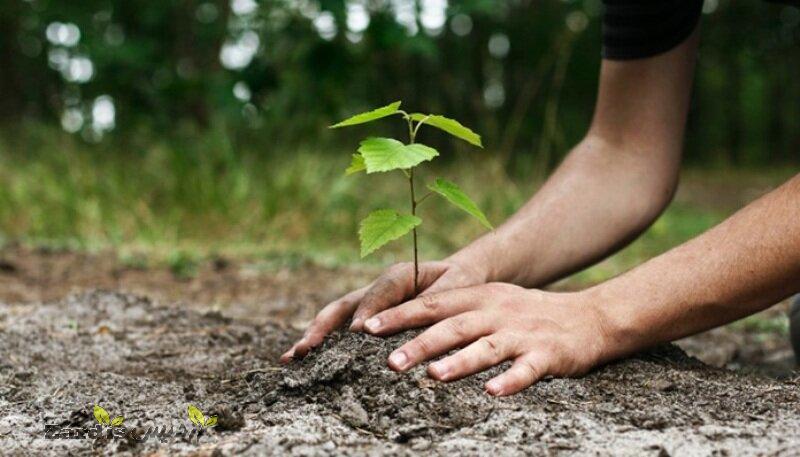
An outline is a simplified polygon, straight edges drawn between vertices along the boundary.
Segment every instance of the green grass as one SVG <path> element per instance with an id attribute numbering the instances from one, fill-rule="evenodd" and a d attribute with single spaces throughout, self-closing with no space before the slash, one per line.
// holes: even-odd
<path id="1" fill-rule="evenodd" d="M 380 264 L 409 259 L 410 243 L 397 241 L 376 257 L 363 260 L 358 258 L 357 224 L 370 210 L 382 207 L 402 208 L 407 204 L 401 174 L 396 175 L 397 181 L 369 176 L 344 176 L 343 171 L 350 161 L 350 150 L 335 154 L 329 151 L 281 149 L 259 150 L 237 147 L 223 132 L 213 132 L 195 139 L 89 146 L 60 133 L 49 131 L 0 134 L 0 240 L 92 251 L 104 249 L 116 250 L 122 262 L 142 269 L 159 261 L 179 275 L 191 276 L 202 259 L 220 255 L 292 264 L 308 261 L 334 266 L 358 262 Z M 724 219 L 728 212 L 680 201 L 672 206 L 641 238 L 620 253 L 571 279 L 579 283 L 595 282 L 617 274 L 692 237 Z M 537 185 L 529 180 L 509 178 L 501 163 L 485 151 L 464 152 L 457 164 L 434 167 L 424 178 L 439 176 L 456 179 L 495 224 L 499 224 L 528 198 Z M 450 206 L 432 199 L 421 208 L 421 217 L 427 221 L 420 234 L 422 259 L 440 258 L 482 233 L 481 227 Z"/>

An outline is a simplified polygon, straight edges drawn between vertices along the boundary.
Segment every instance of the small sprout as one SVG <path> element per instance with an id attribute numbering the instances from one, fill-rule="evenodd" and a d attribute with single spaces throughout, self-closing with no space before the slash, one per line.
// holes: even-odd
<path id="1" fill-rule="evenodd" d="M 108 413 L 105 409 L 98 405 L 94 405 L 93 411 L 94 417 L 99 424 L 104 425 L 111 425 L 110 417 Z"/>
<path id="2" fill-rule="evenodd" d="M 190 404 L 187 409 L 189 418 L 192 423 L 201 428 L 212 427 L 216 425 L 218 420 L 217 416 L 213 416 L 207 417 L 195 406 Z"/>
<path id="3" fill-rule="evenodd" d="M 195 406 L 190 404 L 187 409 L 189 418 L 192 423 L 200 427 L 203 427 L 205 423 L 205 418 L 202 412 Z"/>
<path id="4" fill-rule="evenodd" d="M 409 142 L 405 144 L 395 139 L 370 137 L 362 141 L 345 174 L 350 175 L 364 171 L 368 174 L 398 170 L 402 172 L 409 181 L 411 214 L 406 214 L 390 209 L 379 209 L 368 215 L 360 224 L 359 235 L 361 247 L 361 256 L 365 257 L 386 244 L 409 233 L 413 235 L 414 287 L 418 292 L 418 250 L 416 228 L 423 222 L 416 214 L 417 207 L 429 194 L 438 194 L 457 207 L 474 217 L 487 228 L 492 229 L 492 226 L 484 214 L 477 206 L 455 183 L 439 178 L 427 186 L 430 192 L 418 200 L 415 193 L 414 171 L 416 167 L 424 162 L 432 160 L 440 154 L 434 148 L 415 142 L 420 128 L 424 125 L 434 127 L 478 147 L 483 147 L 480 136 L 457 121 L 440 115 L 416 113 L 409 114 L 400 109 L 401 101 L 383 107 L 353 116 L 330 127 L 337 128 L 362 124 L 394 115 L 401 115 L 407 124 L 409 135 Z"/>
<path id="5" fill-rule="evenodd" d="M 112 420 L 109 414 L 105 409 L 100 406 L 95 404 L 93 408 L 93 413 L 94 417 L 99 424 L 113 427 L 117 427 L 122 425 L 124 421 L 123 415 L 117 416 Z"/>

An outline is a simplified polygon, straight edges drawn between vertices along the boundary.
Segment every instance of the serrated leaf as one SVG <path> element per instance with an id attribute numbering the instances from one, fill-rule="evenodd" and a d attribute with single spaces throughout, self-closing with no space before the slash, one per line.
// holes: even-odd
<path id="1" fill-rule="evenodd" d="M 205 422 L 205 418 L 202 412 L 195 406 L 190 404 L 187 409 L 190 421 L 194 424 L 198 426 L 202 427 Z"/>
<path id="2" fill-rule="evenodd" d="M 368 215 L 361 223 L 359 231 L 359 236 L 361 243 L 361 257 L 363 258 L 389 242 L 401 237 L 423 222 L 420 218 L 412 215 L 402 214 L 394 210 L 383 209 L 377 210 Z"/>
<path id="3" fill-rule="evenodd" d="M 342 121 L 334 125 L 330 126 L 330 128 L 338 128 L 361 124 L 377 120 L 398 113 L 401 102 L 399 101 L 371 111 L 358 114 Z"/>
<path id="4" fill-rule="evenodd" d="M 122 416 L 118 416 L 111 420 L 111 426 L 116 427 L 122 425 L 124 421 L 124 417 Z"/>
<path id="5" fill-rule="evenodd" d="M 425 125 L 429 125 L 435 127 L 469 143 L 482 148 L 482 144 L 481 137 L 476 133 L 456 120 L 439 115 L 429 115 L 418 113 L 414 113 L 410 115 L 411 119 L 418 122 L 423 121 Z"/>
<path id="6" fill-rule="evenodd" d="M 369 138 L 361 142 L 358 152 L 363 157 L 365 164 L 367 173 L 384 172 L 399 169 L 408 169 L 413 167 L 424 161 L 428 161 L 439 155 L 435 149 L 419 143 L 407 145 L 397 140 L 389 138 Z"/>
<path id="7" fill-rule="evenodd" d="M 361 154 L 353 154 L 351 163 L 349 167 L 345 171 L 345 175 L 350 175 L 366 170 L 366 166 L 364 158 Z"/>
<path id="8" fill-rule="evenodd" d="M 93 412 L 94 417 L 99 424 L 104 425 L 110 425 L 111 421 L 110 422 L 110 417 L 108 413 L 105 409 L 98 405 L 94 405 Z"/>
<path id="9" fill-rule="evenodd" d="M 476 218 L 485 226 L 490 229 L 494 229 L 484 214 L 470 198 L 454 183 L 438 177 L 433 184 L 429 184 L 428 187 L 431 191 L 435 192 L 442 196 L 452 204 Z"/>
<path id="10" fill-rule="evenodd" d="M 210 416 L 206 421 L 205 425 L 208 427 L 212 427 L 216 425 L 217 425 L 217 416 Z"/>

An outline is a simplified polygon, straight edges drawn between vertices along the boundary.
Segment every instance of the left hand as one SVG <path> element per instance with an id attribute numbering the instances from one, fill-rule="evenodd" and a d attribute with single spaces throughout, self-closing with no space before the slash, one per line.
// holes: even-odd
<path id="1" fill-rule="evenodd" d="M 508 370 L 487 382 L 485 386 L 488 393 L 499 396 L 517 393 L 546 376 L 568 377 L 582 375 L 604 360 L 606 341 L 603 326 L 603 315 L 594 306 L 579 299 L 580 293 L 554 293 L 528 289 L 504 283 L 491 283 L 419 297 L 399 306 L 385 310 L 365 322 L 365 331 L 375 335 L 389 335 L 405 329 L 435 324 L 393 352 L 387 361 L 391 369 L 405 371 L 419 364 L 456 348 L 463 349 L 428 366 L 428 374 L 439 381 L 452 381 L 487 369 L 508 360 L 514 361 Z"/>

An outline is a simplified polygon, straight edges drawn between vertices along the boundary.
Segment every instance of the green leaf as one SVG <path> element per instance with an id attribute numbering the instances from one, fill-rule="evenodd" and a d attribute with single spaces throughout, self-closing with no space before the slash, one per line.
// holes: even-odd
<path id="1" fill-rule="evenodd" d="M 438 177 L 433 184 L 429 184 L 428 187 L 431 191 L 438 193 L 451 203 L 457 207 L 475 217 L 485 226 L 490 229 L 494 229 L 484 214 L 470 198 L 454 183 Z"/>
<path id="2" fill-rule="evenodd" d="M 338 128 L 361 124 L 377 120 L 398 113 L 401 102 L 398 101 L 389 105 L 367 112 L 362 113 L 351 117 L 334 125 L 330 126 L 330 128 Z"/>
<path id="3" fill-rule="evenodd" d="M 217 416 L 210 416 L 206 421 L 205 425 L 208 427 L 212 427 L 216 425 L 217 425 Z"/>
<path id="4" fill-rule="evenodd" d="M 364 158 L 361 154 L 353 154 L 351 163 L 349 167 L 345 171 L 345 175 L 350 175 L 366 170 L 366 166 Z"/>
<path id="5" fill-rule="evenodd" d="M 361 243 L 361 257 L 363 258 L 389 242 L 401 237 L 411 231 L 412 229 L 421 224 L 422 220 L 417 217 L 412 215 L 402 214 L 394 210 L 384 209 L 377 210 L 368 215 L 361 223 L 359 232 L 359 236 Z"/>
<path id="6" fill-rule="evenodd" d="M 190 404 L 187 409 L 188 409 L 188 413 L 190 421 L 194 424 L 201 427 L 205 424 L 205 418 L 202 412 L 195 406 Z"/>
<path id="7" fill-rule="evenodd" d="M 428 161 L 439 155 L 436 150 L 422 144 L 414 144 L 406 145 L 396 140 L 388 138 L 369 138 L 361 142 L 358 151 L 363 158 L 366 166 L 367 173 L 384 172 L 399 169 L 408 169 L 413 167 L 424 161 Z"/>
<path id="8" fill-rule="evenodd" d="M 93 412 L 96 421 L 102 425 L 111 425 L 110 417 L 108 413 L 105 409 L 98 405 L 94 405 Z"/>
<path id="9" fill-rule="evenodd" d="M 111 422 L 111 426 L 116 427 L 122 425 L 122 424 L 124 421 L 124 420 L 123 416 L 116 416 Z"/>
<path id="10" fill-rule="evenodd" d="M 476 133 L 456 120 L 439 115 L 427 115 L 419 113 L 414 113 L 409 116 L 415 121 L 422 122 L 426 125 L 433 126 L 446 132 L 469 143 L 482 148 L 481 137 Z"/>

